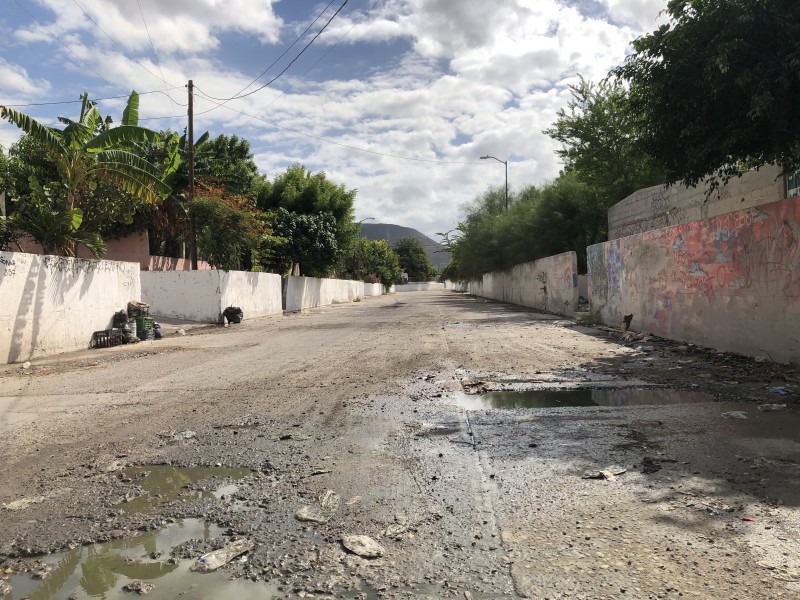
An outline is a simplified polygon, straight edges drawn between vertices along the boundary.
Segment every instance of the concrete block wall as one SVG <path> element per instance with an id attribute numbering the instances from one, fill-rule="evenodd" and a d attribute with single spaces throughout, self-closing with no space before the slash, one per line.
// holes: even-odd
<path id="1" fill-rule="evenodd" d="M 379 296 L 384 295 L 384 288 L 383 284 L 377 283 L 364 283 L 364 295 L 368 297 Z"/>
<path id="2" fill-rule="evenodd" d="M 192 271 L 141 271 L 142 301 L 151 305 L 150 314 L 198 322 L 217 323 L 221 321 L 222 311 L 229 306 L 237 306 L 243 309 L 245 319 L 278 314 L 282 314 L 281 291 L 281 278 L 278 274 L 212 270 Z"/>
<path id="3" fill-rule="evenodd" d="M 350 302 L 365 296 L 364 282 L 360 281 L 289 276 L 287 281 L 286 300 L 286 311 L 294 311 L 339 303 Z"/>
<path id="4" fill-rule="evenodd" d="M 800 198 L 791 198 L 690 223 L 654 230 L 588 247 L 590 309 L 600 311 L 606 324 L 620 324 L 624 315 L 633 314 L 632 330 L 651 332 L 669 338 L 752 356 L 760 356 L 781 362 L 800 362 Z"/>
<path id="5" fill-rule="evenodd" d="M 574 315 L 578 307 L 578 285 L 577 256 L 575 252 L 565 253 L 514 266 L 509 270 L 484 274 L 481 279 L 472 281 L 467 284 L 466 291 L 478 296 L 516 304 L 562 315 Z"/>
<path id="6" fill-rule="evenodd" d="M 432 291 L 442 290 L 446 289 L 444 283 L 434 282 L 412 282 L 405 284 L 398 284 L 394 286 L 396 292 Z"/>
<path id="7" fill-rule="evenodd" d="M 20 362 L 42 356 L 86 348 L 90 343 L 93 331 L 110 329 L 114 312 L 125 309 L 129 301 L 140 299 L 139 263 L 93 260 L 24 253 L 0 252 L 0 359 L 5 363 Z"/>
<path id="8" fill-rule="evenodd" d="M 785 199 L 785 182 L 779 167 L 769 166 L 756 171 L 750 171 L 722 186 L 707 198 L 707 186 L 701 185 L 695 188 L 677 185 L 667 188 L 661 185 L 639 190 L 610 208 L 608 214 L 609 240 L 616 239 L 670 226 L 684 224 Z"/>

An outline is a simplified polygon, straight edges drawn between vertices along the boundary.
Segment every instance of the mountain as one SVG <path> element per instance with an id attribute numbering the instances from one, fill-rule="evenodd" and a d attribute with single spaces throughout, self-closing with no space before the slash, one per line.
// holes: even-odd
<path id="1" fill-rule="evenodd" d="M 438 243 L 415 229 L 392 224 L 374 223 L 361 223 L 361 236 L 373 241 L 378 240 L 386 240 L 392 248 L 398 240 L 403 237 L 412 237 L 419 240 L 423 245 L 429 259 L 436 269 L 440 271 L 450 263 L 450 253 L 443 251 L 441 244 Z"/>

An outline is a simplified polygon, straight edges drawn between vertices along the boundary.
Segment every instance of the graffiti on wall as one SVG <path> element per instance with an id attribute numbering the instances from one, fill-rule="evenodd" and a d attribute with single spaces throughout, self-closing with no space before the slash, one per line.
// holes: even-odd
<path id="1" fill-rule="evenodd" d="M 746 319 L 765 330 L 777 321 L 768 319 L 769 314 L 783 315 L 800 312 L 800 198 L 796 197 L 706 219 L 660 229 L 590 247 L 588 252 L 593 310 L 602 310 L 608 322 L 616 322 L 622 314 L 634 312 L 640 327 L 650 328 L 657 333 L 680 336 L 688 330 L 694 330 L 696 339 L 707 332 L 709 316 L 731 324 L 740 324 Z"/>
<path id="2" fill-rule="evenodd" d="M 80 276 L 90 277 L 96 273 L 116 273 L 122 286 L 128 289 L 134 285 L 137 272 L 135 264 L 115 261 L 105 261 L 48 255 L 33 255 L 22 253 L 11 253 L 5 252 L 0 255 L 0 273 L 4 277 L 13 278 L 20 274 L 28 274 L 31 258 L 35 256 L 40 259 L 39 268 L 54 276 L 76 278 Z"/>

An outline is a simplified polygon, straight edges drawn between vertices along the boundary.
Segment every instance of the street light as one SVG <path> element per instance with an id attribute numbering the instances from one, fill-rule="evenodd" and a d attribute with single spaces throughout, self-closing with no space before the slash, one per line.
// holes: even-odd
<path id="1" fill-rule="evenodd" d="M 372 217 L 368 217 L 358 221 L 357 225 L 358 224 L 362 224 L 365 221 L 370 220 L 374 220 L 376 219 Z"/>
<path id="2" fill-rule="evenodd" d="M 493 159 L 505 165 L 505 207 L 508 211 L 508 161 L 504 161 L 497 158 L 493 156 L 486 155 L 479 158 L 482 159 Z"/>

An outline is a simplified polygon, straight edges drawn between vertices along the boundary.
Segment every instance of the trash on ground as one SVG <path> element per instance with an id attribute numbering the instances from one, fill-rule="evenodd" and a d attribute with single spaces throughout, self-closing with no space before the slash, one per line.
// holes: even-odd
<path id="1" fill-rule="evenodd" d="M 331 490 L 327 490 L 321 494 L 318 504 L 303 506 L 295 513 L 295 518 L 300 521 L 322 524 L 327 523 L 338 508 L 340 501 L 340 496 Z"/>
<path id="2" fill-rule="evenodd" d="M 776 388 L 771 388 L 769 391 L 770 394 L 779 395 L 786 395 L 790 393 L 783 387 L 774 387 Z"/>
<path id="3" fill-rule="evenodd" d="M 753 517 L 747 516 L 745 516 L 741 518 L 742 521 L 751 522 L 758 522 L 758 519 Z"/>
<path id="4" fill-rule="evenodd" d="M 349 551 L 364 558 L 379 558 L 385 554 L 385 549 L 376 540 L 364 535 L 343 535 L 341 541 L 344 547 Z"/>
<path id="5" fill-rule="evenodd" d="M 722 413 L 722 417 L 727 419 L 731 419 L 748 420 L 748 414 L 743 411 L 729 411 L 731 412 Z"/>
<path id="6" fill-rule="evenodd" d="M 627 470 L 626 468 L 618 466 L 610 466 L 605 469 L 596 471 L 588 471 L 583 475 L 583 479 L 602 479 L 611 481 L 615 480 L 617 476 L 624 474 Z"/>
<path id="7" fill-rule="evenodd" d="M 788 409 L 786 404 L 775 404 L 767 403 L 765 404 L 758 405 L 758 409 L 762 411 L 779 411 Z"/>
<path id="8" fill-rule="evenodd" d="M 125 584 L 122 588 L 123 591 L 131 592 L 135 592 L 141 595 L 147 594 L 154 589 L 155 585 L 145 582 L 136 580 Z"/>
<path id="9" fill-rule="evenodd" d="M 247 539 L 243 539 L 231 543 L 221 549 L 210 552 L 199 557 L 192 567 L 192 570 L 202 572 L 209 572 L 217 570 L 239 556 L 254 549 L 256 544 L 251 540 Z"/>
<path id="10" fill-rule="evenodd" d="M 231 323 L 236 324 L 241 323 L 243 319 L 243 312 L 241 308 L 237 307 L 229 306 L 223 310 L 222 316 L 230 325 Z"/>

